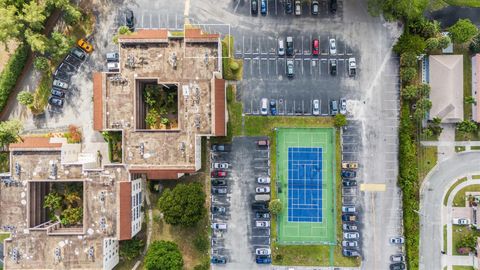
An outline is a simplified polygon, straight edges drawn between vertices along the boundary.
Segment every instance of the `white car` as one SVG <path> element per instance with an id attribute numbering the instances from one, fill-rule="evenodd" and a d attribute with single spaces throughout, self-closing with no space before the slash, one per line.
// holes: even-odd
<path id="1" fill-rule="evenodd" d="M 212 166 L 212 168 L 217 169 L 227 169 L 229 168 L 229 164 L 227 163 L 213 163 Z"/>
<path id="2" fill-rule="evenodd" d="M 343 115 L 347 114 L 347 102 L 345 98 L 341 98 L 343 99 L 340 99 L 340 106 L 339 110 L 340 114 L 344 114 Z"/>
<path id="3" fill-rule="evenodd" d="M 353 206 L 342 206 L 342 212 L 345 213 L 354 213 L 356 212 L 356 208 Z"/>
<path id="4" fill-rule="evenodd" d="M 266 98 L 262 98 L 261 101 L 261 107 L 260 111 L 261 115 L 268 115 L 268 99 Z"/>
<path id="5" fill-rule="evenodd" d="M 399 236 L 398 237 L 394 237 L 390 238 L 390 241 L 388 241 L 392 244 L 404 244 L 405 240 L 403 237 Z"/>
<path id="6" fill-rule="evenodd" d="M 118 62 L 108 62 L 107 64 L 107 68 L 109 72 L 118 71 L 119 71 L 119 67 L 120 67 Z"/>
<path id="7" fill-rule="evenodd" d="M 68 85 L 69 87 L 68 83 L 61 81 L 62 80 L 55 79 L 53 82 L 53 86 L 61 88 L 66 90 L 67 88 L 68 90 Z"/>
<path id="8" fill-rule="evenodd" d="M 470 220 L 466 218 L 454 218 L 452 222 L 455 225 L 468 225 L 470 224 Z"/>
<path id="9" fill-rule="evenodd" d="M 344 232 L 343 235 L 344 238 L 347 239 L 359 239 L 360 237 L 359 233 L 357 232 Z"/>
<path id="10" fill-rule="evenodd" d="M 255 191 L 256 191 L 257 194 L 268 193 L 270 193 L 270 187 L 266 186 L 264 187 L 256 187 Z"/>
<path id="11" fill-rule="evenodd" d="M 262 184 L 269 184 L 270 182 L 270 177 L 258 177 L 257 179 L 257 183 Z"/>
<path id="12" fill-rule="evenodd" d="M 330 55 L 336 55 L 337 51 L 336 50 L 336 43 L 335 39 L 331 38 L 330 40 L 329 38 L 329 45 Z"/>
<path id="13" fill-rule="evenodd" d="M 255 223 L 256 227 L 258 227 L 269 228 L 270 226 L 270 221 L 256 221 L 256 225 Z"/>
<path id="14" fill-rule="evenodd" d="M 320 115 L 320 103 L 318 99 L 314 99 L 316 100 L 313 100 L 313 104 L 312 113 L 314 115 Z"/>
<path id="15" fill-rule="evenodd" d="M 358 247 L 358 242 L 356 241 L 342 241 L 342 246 L 345 247 Z"/>
<path id="16" fill-rule="evenodd" d="M 214 223 L 211 225 L 212 229 L 222 230 L 226 230 L 227 228 L 227 224 L 223 223 Z"/>
<path id="17" fill-rule="evenodd" d="M 271 251 L 270 248 L 256 248 L 255 253 L 257 255 L 271 255 Z"/>

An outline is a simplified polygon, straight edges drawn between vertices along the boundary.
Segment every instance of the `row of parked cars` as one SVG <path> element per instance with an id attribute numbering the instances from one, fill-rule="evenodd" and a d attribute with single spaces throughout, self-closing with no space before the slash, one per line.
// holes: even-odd
<path id="1" fill-rule="evenodd" d="M 359 243 L 360 235 L 357 224 L 358 218 L 358 210 L 355 205 L 356 197 L 345 197 L 345 195 L 342 199 L 342 220 L 343 238 L 342 245 L 343 249 L 342 252 L 344 256 L 349 257 L 355 257 L 360 256 L 359 250 L 360 246 Z M 344 188 L 356 188 L 357 184 L 356 178 L 357 174 L 356 170 L 358 169 L 358 163 L 353 161 L 343 161 L 341 174 L 342 180 L 342 184 Z"/>
<path id="2" fill-rule="evenodd" d="M 270 115 L 274 116 L 278 114 L 277 107 L 277 100 L 273 99 L 268 100 L 267 98 L 262 98 L 260 106 L 260 114 L 265 116 Z M 343 98 L 338 101 L 336 100 L 331 100 L 329 105 L 330 113 L 333 116 L 340 113 L 346 115 L 347 113 L 347 102 L 345 98 Z M 312 115 L 317 116 L 321 114 L 321 105 L 320 100 L 314 99 L 312 102 Z"/>
<path id="3" fill-rule="evenodd" d="M 64 59 L 57 68 L 54 72 L 53 77 L 53 81 L 49 99 L 48 102 L 52 109 L 58 109 L 63 107 L 64 103 L 64 99 L 68 90 L 69 90 L 71 77 L 73 76 L 80 66 L 85 60 L 88 54 L 93 51 L 93 46 L 89 42 L 84 39 L 78 40 L 76 45 Z"/>
<path id="4" fill-rule="evenodd" d="M 295 13 L 296 17 L 302 15 L 302 5 L 301 0 L 284 0 L 285 9 L 285 13 L 290 14 Z M 259 7 L 259 1 L 260 1 L 260 9 L 261 15 L 267 15 L 267 0 L 256 0 L 251 0 L 251 11 L 252 15 L 257 15 Z M 320 6 L 318 0 L 312 0 L 310 9 L 312 15 L 318 15 Z M 336 14 L 338 3 L 337 5 L 337 0 L 329 0 L 329 10 L 332 14 Z"/>
<path id="5" fill-rule="evenodd" d="M 211 181 L 212 203 L 211 207 L 212 219 L 211 227 L 212 229 L 212 249 L 211 264 L 226 264 L 228 260 L 228 256 L 222 252 L 224 242 L 223 235 L 227 230 L 227 223 L 229 207 L 228 200 L 225 198 L 228 193 L 228 171 L 231 167 L 231 165 L 222 153 L 231 151 L 231 144 L 213 144 L 211 148 L 212 149 L 211 172 Z"/>

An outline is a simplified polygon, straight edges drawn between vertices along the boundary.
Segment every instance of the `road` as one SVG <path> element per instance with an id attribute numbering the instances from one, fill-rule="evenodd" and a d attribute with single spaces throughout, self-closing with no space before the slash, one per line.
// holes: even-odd
<path id="1" fill-rule="evenodd" d="M 422 185 L 420 193 L 420 259 L 419 270 L 441 269 L 440 253 L 443 245 L 442 238 L 443 229 L 441 217 L 442 215 L 441 211 L 442 207 L 444 194 L 447 190 L 457 179 L 470 174 L 476 174 L 480 173 L 480 153 L 476 152 L 465 152 L 457 154 L 450 158 L 437 164 L 425 179 Z"/>

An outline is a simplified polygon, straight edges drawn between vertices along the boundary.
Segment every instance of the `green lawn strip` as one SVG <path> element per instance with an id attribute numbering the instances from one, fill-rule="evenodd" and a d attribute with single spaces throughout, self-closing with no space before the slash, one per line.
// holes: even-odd
<path id="1" fill-rule="evenodd" d="M 333 127 L 333 118 L 329 117 L 295 117 L 297 116 L 289 117 L 263 116 L 245 116 L 245 126 L 244 135 L 249 136 L 257 136 L 268 135 L 271 139 L 274 134 L 274 127 Z"/>
<path id="2" fill-rule="evenodd" d="M 444 206 L 447 206 L 448 198 L 455 187 L 464 182 L 468 180 L 467 179 L 466 177 L 459 179 L 450 187 L 445 195 L 444 200 Z"/>
<path id="3" fill-rule="evenodd" d="M 466 150 L 466 147 L 464 146 L 455 146 L 455 152 L 462 152 Z"/>
<path id="4" fill-rule="evenodd" d="M 439 10 L 443 8 L 448 6 L 448 4 L 444 1 L 446 0 L 430 0 L 430 2 L 428 8 L 430 11 L 434 11 Z"/>
<path id="5" fill-rule="evenodd" d="M 446 251 L 447 249 L 447 225 L 444 225 L 443 228 L 443 251 Z"/>
<path id="6" fill-rule="evenodd" d="M 444 0 L 447 4 L 456 6 L 473 7 L 480 7 L 480 1 L 476 0 Z"/>
<path id="7" fill-rule="evenodd" d="M 329 265 L 329 252 L 330 246 L 320 245 L 276 245 L 274 249 L 274 265 L 287 265 L 310 266 L 325 266 Z"/>
<path id="8" fill-rule="evenodd" d="M 418 159 L 418 168 L 419 178 L 421 181 L 436 164 L 437 162 L 437 147 L 435 146 L 427 146 L 425 147 L 420 147 L 418 153 L 417 157 Z"/>
<path id="9" fill-rule="evenodd" d="M 471 150 L 480 150 L 480 146 L 471 146 Z"/>
<path id="10" fill-rule="evenodd" d="M 455 270 L 474 270 L 474 267 L 472 266 L 457 266 L 456 265 L 452 266 L 452 269 Z"/>
<path id="11" fill-rule="evenodd" d="M 470 56 L 468 48 L 462 49 L 464 48 L 460 49 L 459 49 L 457 53 L 462 54 L 463 54 L 463 75 L 464 95 L 464 99 L 472 96 L 472 83 L 471 60 L 471 56 Z M 464 102 L 464 119 L 472 119 L 472 105 Z"/>
<path id="12" fill-rule="evenodd" d="M 3 244 L 3 241 L 8 238 L 10 237 L 10 233 L 0 233 L 0 243 Z"/>
<path id="13" fill-rule="evenodd" d="M 472 175 L 472 179 L 480 179 L 480 175 Z"/>
<path id="14" fill-rule="evenodd" d="M 0 152 L 0 173 L 9 172 L 9 152 Z"/>
<path id="15" fill-rule="evenodd" d="M 242 116 L 243 108 L 242 103 L 236 100 L 236 90 L 234 85 L 228 85 L 227 88 L 226 94 L 228 113 L 227 136 L 221 137 L 211 137 L 211 144 L 218 143 L 227 143 L 231 142 L 233 137 L 241 135 L 242 131 Z"/>
<path id="16" fill-rule="evenodd" d="M 479 237 L 480 233 L 475 230 L 470 229 L 468 226 L 464 226 L 452 225 L 452 243 L 453 255 L 458 255 L 463 256 L 457 252 L 457 245 L 465 235 L 467 235 L 470 233 L 474 233 L 477 237 L 478 235 Z M 465 255 L 464 256 L 469 256 L 467 255 L 469 254 Z"/>
<path id="17" fill-rule="evenodd" d="M 480 192 L 480 184 L 475 184 L 477 185 L 473 185 L 467 186 L 458 191 L 455 196 L 453 202 L 453 206 L 456 207 L 464 207 L 465 205 L 466 196 L 466 192 Z"/>

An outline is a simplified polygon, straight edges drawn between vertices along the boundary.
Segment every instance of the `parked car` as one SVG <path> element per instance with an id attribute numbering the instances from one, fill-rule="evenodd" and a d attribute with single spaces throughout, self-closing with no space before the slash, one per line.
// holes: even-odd
<path id="1" fill-rule="evenodd" d="M 84 50 L 85 52 L 91 54 L 89 53 L 93 52 L 93 46 L 89 42 L 82 38 L 77 41 L 77 46 Z"/>
<path id="2" fill-rule="evenodd" d="M 350 170 L 346 170 L 342 169 L 341 174 L 342 178 L 355 178 L 356 176 L 356 171 Z"/>
<path id="3" fill-rule="evenodd" d="M 358 229 L 358 227 L 357 226 L 352 224 L 346 224 L 345 222 L 342 226 L 343 230 L 350 231 L 357 231 Z"/>
<path id="4" fill-rule="evenodd" d="M 255 195 L 254 199 L 256 200 L 254 201 L 261 202 L 265 202 L 270 201 L 270 195 L 268 194 L 258 194 L 256 195 Z"/>
<path id="5" fill-rule="evenodd" d="M 270 221 L 256 221 L 255 224 L 256 228 L 257 227 L 269 228 L 270 226 Z"/>
<path id="6" fill-rule="evenodd" d="M 334 14 L 337 10 L 337 0 L 330 0 L 329 5 L 329 9 L 332 14 Z"/>
<path id="7" fill-rule="evenodd" d="M 268 212 L 255 212 L 255 218 L 262 219 L 269 219 L 270 217 L 270 213 Z"/>
<path id="8" fill-rule="evenodd" d="M 294 50 L 293 37 L 289 36 L 287 37 L 286 38 L 286 52 L 287 56 L 293 56 L 294 54 Z"/>
<path id="9" fill-rule="evenodd" d="M 320 101 L 318 99 L 314 99 L 313 101 L 312 108 L 312 114 L 315 115 L 320 115 Z"/>
<path id="10" fill-rule="evenodd" d="M 132 32 L 134 29 L 134 14 L 132 10 L 128 9 L 127 9 L 125 13 L 125 24 Z"/>
<path id="11" fill-rule="evenodd" d="M 267 13 L 267 4 L 266 0 L 261 0 L 261 13 L 262 15 L 266 15 Z"/>
<path id="12" fill-rule="evenodd" d="M 269 184 L 270 182 L 270 177 L 258 177 L 257 179 L 257 183 L 262 184 Z"/>
<path id="13" fill-rule="evenodd" d="M 268 99 L 266 98 L 262 98 L 261 101 L 261 106 L 260 111 L 261 115 L 268 115 Z"/>
<path id="14" fill-rule="evenodd" d="M 301 14 L 301 1 L 299 0 L 295 0 L 295 15 L 300 16 Z"/>
<path id="15" fill-rule="evenodd" d="M 286 64 L 287 74 L 288 77 L 293 78 L 294 74 L 294 61 L 292 59 L 288 59 Z"/>
<path id="16" fill-rule="evenodd" d="M 311 11 L 312 15 L 318 15 L 319 9 L 319 4 L 318 0 L 312 0 L 311 7 Z"/>
<path id="17" fill-rule="evenodd" d="M 256 263 L 259 264 L 270 264 L 271 262 L 271 257 L 267 255 L 257 255 L 256 258 Z"/>
<path id="18" fill-rule="evenodd" d="M 401 263 L 395 263 L 390 265 L 390 270 L 403 270 L 405 269 L 405 265 L 402 261 Z"/>
<path id="19" fill-rule="evenodd" d="M 220 163 L 214 162 L 216 163 L 212 163 L 212 168 L 215 169 L 227 169 L 229 168 L 229 164 L 225 162 Z"/>
<path id="20" fill-rule="evenodd" d="M 355 250 L 345 249 L 343 249 L 342 252 L 343 255 L 347 257 L 356 257 L 360 256 L 359 252 Z"/>
<path id="21" fill-rule="evenodd" d="M 354 214 L 342 214 L 342 221 L 349 222 L 356 222 L 357 220 L 357 216 Z"/>
<path id="22" fill-rule="evenodd" d="M 268 206 L 267 202 L 253 202 L 251 206 L 253 210 L 268 211 Z"/>
<path id="23" fill-rule="evenodd" d="M 262 147 L 270 146 L 269 145 L 269 140 L 267 139 L 263 140 L 260 140 L 256 141 L 257 146 Z"/>
<path id="24" fill-rule="evenodd" d="M 60 89 L 56 88 L 52 88 L 51 91 L 51 95 L 59 98 L 63 98 L 65 97 L 65 93 Z"/>
<path id="25" fill-rule="evenodd" d="M 222 206 L 212 206 L 211 209 L 213 213 L 219 213 L 223 214 L 226 213 L 226 208 Z"/>
<path id="26" fill-rule="evenodd" d="M 391 255 L 390 258 L 391 261 L 394 262 L 404 262 L 405 260 L 405 256 L 402 254 L 394 254 L 396 255 Z"/>
<path id="27" fill-rule="evenodd" d="M 342 184 L 344 187 L 348 187 L 357 186 L 357 181 L 355 180 L 344 180 L 343 179 Z"/>
<path id="28" fill-rule="evenodd" d="M 336 100 L 332 100 L 331 102 L 330 100 L 330 114 L 333 116 L 337 114 L 338 114 L 338 102 Z"/>
<path id="29" fill-rule="evenodd" d="M 356 241 L 348 241 L 344 240 L 343 242 L 342 240 L 342 246 L 345 247 L 358 247 L 358 242 Z"/>
<path id="30" fill-rule="evenodd" d="M 110 52 L 106 54 L 106 58 L 107 62 L 119 62 L 119 54 L 116 52 Z"/>
<path id="31" fill-rule="evenodd" d="M 344 232 L 343 234 L 343 238 L 346 239 L 358 239 L 360 238 L 360 234 L 357 232 Z"/>
<path id="32" fill-rule="evenodd" d="M 212 264 L 226 264 L 227 260 L 225 256 L 212 256 L 211 261 Z"/>
<path id="33" fill-rule="evenodd" d="M 107 70 L 110 72 L 118 72 L 120 68 L 120 64 L 117 62 L 108 62 L 107 65 Z"/>
<path id="34" fill-rule="evenodd" d="M 275 99 L 271 99 L 270 102 L 269 106 L 270 110 L 270 114 L 273 115 L 277 115 L 276 105 L 276 101 Z"/>
<path id="35" fill-rule="evenodd" d="M 60 98 L 52 96 L 52 97 L 49 98 L 48 103 L 53 106 L 56 107 L 63 107 L 64 101 L 62 98 Z"/>
<path id="36" fill-rule="evenodd" d="M 452 222 L 455 225 L 470 225 L 470 219 L 464 218 L 454 218 Z"/>
<path id="37" fill-rule="evenodd" d="M 230 152 L 231 150 L 231 145 L 229 144 L 213 144 L 211 147 L 212 151 L 223 152 Z"/>
<path id="38" fill-rule="evenodd" d="M 292 14 L 293 12 L 293 7 L 292 0 L 286 0 L 285 5 L 285 13 L 288 14 Z"/>
<path id="39" fill-rule="evenodd" d="M 227 177 L 227 173 L 228 172 L 219 170 L 217 171 L 212 171 L 211 173 L 211 177 L 220 178 L 222 178 Z"/>
<path id="40" fill-rule="evenodd" d="M 211 226 L 212 229 L 222 230 L 226 230 L 227 228 L 227 224 L 225 223 L 213 223 Z"/>
<path id="41" fill-rule="evenodd" d="M 344 114 L 343 115 L 347 114 L 347 102 L 345 98 L 341 98 L 343 99 L 340 99 L 340 114 Z"/>
<path id="42" fill-rule="evenodd" d="M 357 162 L 349 161 L 346 161 L 342 162 L 342 169 L 356 169 L 358 168 L 358 164 Z"/>
<path id="43" fill-rule="evenodd" d="M 228 189 L 226 187 L 222 186 L 223 187 L 212 187 L 212 194 L 217 195 L 226 195 L 228 193 Z"/>
<path id="44" fill-rule="evenodd" d="M 342 206 L 342 212 L 347 213 L 354 213 L 356 212 L 356 208 L 353 206 Z"/>
<path id="45" fill-rule="evenodd" d="M 403 244 L 405 243 L 405 239 L 403 237 L 399 236 L 395 237 L 391 237 L 389 241 L 392 244 Z"/>
<path id="46" fill-rule="evenodd" d="M 258 1 L 256 0 L 251 0 L 251 13 L 254 15 L 258 14 Z"/>
<path id="47" fill-rule="evenodd" d="M 69 84 L 58 79 L 54 79 L 53 83 L 51 84 L 55 87 L 56 87 L 67 90 L 69 85 L 67 85 Z"/>
<path id="48" fill-rule="evenodd" d="M 332 76 L 336 76 L 337 72 L 337 60 L 335 59 L 330 59 L 329 64 L 330 62 L 330 73 Z"/>
<path id="49" fill-rule="evenodd" d="M 332 38 L 330 39 L 329 40 L 329 50 L 331 55 L 336 55 L 337 51 L 336 50 L 336 40 Z"/>
<path id="50" fill-rule="evenodd" d="M 227 184 L 226 180 L 224 179 L 212 179 L 211 182 L 212 186 L 226 186 Z"/>
<path id="51" fill-rule="evenodd" d="M 77 58 L 82 61 L 85 60 L 86 56 L 86 53 L 82 50 L 76 47 L 74 48 L 70 51 L 70 55 L 71 55 Z"/>
<path id="52" fill-rule="evenodd" d="M 255 253 L 257 255 L 271 255 L 271 251 L 270 248 L 256 248 Z"/>
<path id="53" fill-rule="evenodd" d="M 278 55 L 280 56 L 284 56 L 285 54 L 285 50 L 284 41 L 283 39 L 279 39 L 278 42 Z"/>
<path id="54" fill-rule="evenodd" d="M 270 187 L 266 186 L 261 186 L 263 187 L 257 187 L 256 186 L 255 191 L 257 194 L 261 194 L 270 193 Z"/>
<path id="55" fill-rule="evenodd" d="M 319 41 L 318 39 L 314 39 L 312 42 L 312 55 L 317 56 L 319 55 Z"/>

